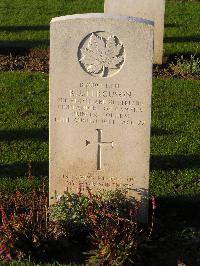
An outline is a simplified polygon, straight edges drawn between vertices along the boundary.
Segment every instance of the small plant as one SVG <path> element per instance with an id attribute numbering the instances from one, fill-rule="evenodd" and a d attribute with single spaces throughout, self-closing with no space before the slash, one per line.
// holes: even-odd
<path id="1" fill-rule="evenodd" d="M 62 197 L 59 198 L 56 204 L 55 204 L 51 207 L 50 208 L 50 219 L 54 221 L 63 223 L 66 227 L 70 228 L 73 230 L 86 230 L 87 226 L 85 216 L 86 211 L 88 207 L 89 202 L 89 198 L 83 195 L 73 193 L 65 192 Z"/>
<path id="2" fill-rule="evenodd" d="M 185 59 L 182 55 L 181 57 L 176 59 L 177 60 L 176 63 L 173 63 L 169 65 L 169 67 L 173 72 L 175 75 L 183 77 L 189 75 L 200 75 L 200 59 L 195 57 L 195 55 L 191 55 L 190 59 L 189 60 Z"/>
<path id="3" fill-rule="evenodd" d="M 58 240 L 64 234 L 62 228 L 57 224 L 48 221 L 48 194 L 44 188 L 37 190 L 33 190 L 26 194 L 22 194 L 20 190 L 17 189 L 15 193 L 6 205 L 4 201 L 0 203 L 0 261 L 6 261 L 26 259 L 30 257 L 35 259 L 39 258 L 48 259 L 48 253 L 51 248 L 52 243 Z"/>
<path id="4" fill-rule="evenodd" d="M 92 239 L 95 248 L 96 249 L 90 252 L 89 264 L 96 265 L 124 265 L 129 263 L 132 264 L 137 254 L 137 250 L 139 242 L 139 232 L 137 229 L 137 223 L 132 221 L 132 218 L 128 219 L 124 218 L 120 218 L 119 216 L 112 214 L 108 209 L 107 211 L 105 207 L 98 211 L 92 208 L 89 209 L 88 215 L 88 219 L 92 222 L 93 235 Z"/>
<path id="5" fill-rule="evenodd" d="M 54 260 L 65 262 L 71 261 L 72 252 L 82 260 L 86 259 L 81 253 L 87 254 L 87 258 L 89 265 L 126 265 L 134 264 L 138 257 L 138 248 L 142 242 L 148 239 L 148 234 L 151 234 L 151 229 L 147 232 L 138 224 L 138 204 L 129 199 L 124 191 L 116 190 L 116 191 L 93 195 L 88 187 L 88 195 L 83 195 L 80 188 L 78 194 L 64 193 L 50 209 L 50 219 L 48 219 L 48 194 L 44 186 L 42 189 L 29 191 L 27 194 L 23 194 L 18 188 L 10 198 L 8 203 L 1 199 L 0 206 L 0 261 L 6 262 L 10 262 L 14 260 L 18 261 L 30 259 L 34 261 L 49 261 Z M 28 182 L 33 182 L 30 177 Z"/>
<path id="6" fill-rule="evenodd" d="M 39 229 L 40 231 L 43 226 L 44 225 L 40 223 L 45 221 L 46 224 L 46 219 L 41 219 L 41 211 L 35 211 L 35 200 L 34 202 L 35 191 L 32 192 L 29 196 L 33 199 L 34 203 L 29 205 L 25 199 L 24 195 L 17 189 L 16 192 L 10 200 L 9 204 L 5 206 L 5 205 L 1 204 L 0 211 L 1 222 L 0 243 L 0 260 L 4 260 L 19 259 L 25 257 L 25 254 L 22 250 L 20 253 L 20 249 L 19 245 L 23 244 L 28 245 L 27 241 L 30 241 L 31 238 L 34 238 L 33 243 L 36 239 L 37 232 L 34 232 L 34 235 L 32 235 L 34 229 Z M 39 228 L 35 228 L 36 223 Z M 20 248 L 23 250 L 23 247 Z"/>
<path id="7" fill-rule="evenodd" d="M 71 194 L 67 192 L 61 197 L 58 200 L 50 209 L 50 216 L 53 221 L 61 222 L 69 233 L 75 236 L 79 232 L 85 232 L 86 236 L 90 235 L 89 241 L 90 243 L 90 250 L 85 252 L 87 256 L 89 265 L 133 265 L 138 259 L 138 251 L 141 243 L 149 239 L 152 232 L 153 224 L 153 216 L 152 219 L 152 223 L 149 229 L 146 230 L 146 228 L 138 223 L 138 215 L 139 203 L 127 197 L 126 191 L 117 190 L 99 194 L 92 194 L 91 190 L 87 187 L 88 194 L 87 196 L 82 194 L 80 188 L 78 194 Z M 153 215 L 156 207 L 155 202 L 155 198 L 152 199 L 153 207 Z"/>
<path id="8" fill-rule="evenodd" d="M 102 209 L 102 204 L 109 206 L 110 210 L 117 215 L 122 216 L 126 215 L 133 203 L 126 196 L 125 191 L 119 190 L 105 192 L 97 195 L 92 194 L 88 187 L 88 195 L 83 195 L 80 186 L 78 194 L 73 193 L 65 192 L 62 196 L 58 198 L 56 203 L 50 207 L 50 219 L 56 222 L 60 222 L 65 225 L 65 227 L 72 232 L 78 230 L 84 231 L 88 231 L 90 227 L 90 223 L 87 218 L 88 210 L 92 203 L 96 210 Z"/>
<path id="9" fill-rule="evenodd" d="M 109 201 L 104 199 L 108 197 L 102 198 L 94 195 L 91 200 L 90 205 L 87 211 L 87 218 L 91 226 L 92 237 L 91 237 L 94 249 L 89 254 L 89 260 L 88 258 L 89 265 L 110 265 L 114 266 L 121 265 L 137 265 L 135 264 L 139 259 L 139 250 L 140 244 L 148 239 L 148 235 L 151 233 L 152 229 L 151 227 L 148 234 L 138 222 L 138 213 L 139 203 L 133 201 L 126 198 L 126 194 L 121 193 L 120 191 L 117 191 L 109 196 Z M 117 202 L 116 194 L 119 198 Z M 124 202 L 120 201 L 123 197 Z"/>

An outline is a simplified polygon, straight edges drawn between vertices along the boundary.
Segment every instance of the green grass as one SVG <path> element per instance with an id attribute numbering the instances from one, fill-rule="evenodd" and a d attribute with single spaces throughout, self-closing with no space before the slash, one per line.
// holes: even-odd
<path id="1" fill-rule="evenodd" d="M 0 47 L 10 46 L 11 47 L 27 47 L 25 48 L 45 47 L 48 45 L 49 35 L 49 26 L 50 20 L 54 17 L 77 13 L 82 13 L 103 12 L 103 1 L 89 0 L 84 1 L 80 0 L 39 0 L 35 1 L 29 0 L 17 0 L 13 1 L 7 0 L 2 0 L 0 3 L 0 27 L 1 31 L 0 38 Z"/>
<path id="2" fill-rule="evenodd" d="M 3 47 L 8 50 L 13 47 L 32 48 L 43 48 L 48 46 L 49 42 L 49 23 L 52 17 L 76 13 L 103 12 L 103 0 L 84 0 L 39 0 L 35 1 L 29 0 L 17 0 L 13 1 L 7 0 L 0 0 L 0 51 Z M 199 23 L 200 3 L 195 1 L 183 3 L 171 1 L 166 3 L 165 30 L 165 42 L 164 46 L 166 55 L 183 54 L 189 54 L 200 53 L 200 47 L 199 43 L 200 30 Z"/>
<path id="3" fill-rule="evenodd" d="M 200 170 L 198 160 L 200 144 L 199 131 L 200 123 L 199 106 L 199 91 L 200 81 L 191 81 L 154 79 L 153 94 L 152 126 L 151 149 L 151 179 L 150 190 L 151 194 L 162 197 L 169 196 L 179 196 L 196 195 L 200 192 L 200 188 L 197 184 L 199 179 Z M 48 75 L 40 73 L 0 73 L 0 97 L 1 101 L 0 112 L 0 150 L 1 154 L 0 159 L 0 163 L 1 189 L 6 190 L 13 188 L 15 183 L 26 189 L 26 183 L 23 178 L 27 172 L 27 164 L 31 159 L 33 168 L 33 175 L 39 178 L 44 176 L 48 176 Z M 7 186 L 8 182 L 12 184 Z"/>
<path id="4" fill-rule="evenodd" d="M 153 263 L 147 262 L 147 265 L 166 265 L 164 261 L 171 265 L 181 256 L 192 261 L 190 265 L 199 265 L 192 263 L 198 256 L 198 243 L 193 241 L 199 237 L 199 223 L 200 215 L 198 211 L 200 190 L 200 169 L 199 160 L 200 136 L 199 132 L 200 114 L 199 92 L 200 80 L 187 81 L 155 78 L 153 84 L 152 123 L 151 150 L 150 194 L 156 196 L 158 207 L 156 211 L 156 221 L 154 229 L 154 236 L 151 243 L 155 248 L 152 252 Z M 0 112 L 0 194 L 9 195 L 14 191 L 16 186 L 25 192 L 33 187 L 40 186 L 44 176 L 48 176 L 48 75 L 40 73 L 0 72 L 0 97 L 1 101 Z M 32 159 L 34 182 L 27 182 L 25 175 L 27 171 L 27 162 Z M 35 264 L 30 263 L 16 263 L 12 265 L 26 266 Z M 44 180 L 48 184 L 48 177 Z"/>
<path id="5" fill-rule="evenodd" d="M 3 73 L 0 73 L 0 97 L 1 101 L 0 110 L 0 149 L 1 159 L 0 175 L 4 178 L 16 178 L 25 176 L 28 167 L 27 165 L 29 161 L 32 161 L 33 175 L 39 177 L 48 175 L 48 76 L 44 74 Z M 7 179 L 4 179 L 0 186 L 6 186 Z"/>
<path id="6" fill-rule="evenodd" d="M 200 12 L 200 2 L 195 2 L 177 3 L 169 2 L 166 4 L 165 27 L 165 32 L 164 47 L 166 55 L 175 54 L 196 54 L 194 53 L 200 54 L 200 26 L 199 28 L 200 18 L 199 16 Z"/>
<path id="7" fill-rule="evenodd" d="M 157 196 L 184 196 L 198 194 L 200 191 L 200 186 L 194 182 L 199 179 L 200 170 L 199 159 L 200 137 L 199 129 L 200 127 L 200 115 L 199 111 L 200 107 L 199 98 L 200 95 L 199 91 L 200 81 L 169 80 L 155 79 L 154 82 L 153 98 L 152 121 L 151 153 L 152 157 L 151 162 L 151 192 Z"/>

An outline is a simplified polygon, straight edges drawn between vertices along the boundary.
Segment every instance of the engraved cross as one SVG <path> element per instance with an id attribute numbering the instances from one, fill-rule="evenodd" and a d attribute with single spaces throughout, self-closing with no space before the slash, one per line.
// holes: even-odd
<path id="1" fill-rule="evenodd" d="M 114 142 L 112 141 L 108 142 L 102 141 L 102 134 L 103 130 L 101 129 L 96 129 L 98 133 L 98 139 L 96 143 L 94 143 L 98 145 L 97 148 L 97 170 L 101 170 L 102 166 L 102 149 L 101 151 L 102 145 L 107 144 L 111 144 L 111 147 L 114 148 Z M 93 144 L 90 141 L 86 140 L 86 146 L 91 145 L 89 144 Z"/>

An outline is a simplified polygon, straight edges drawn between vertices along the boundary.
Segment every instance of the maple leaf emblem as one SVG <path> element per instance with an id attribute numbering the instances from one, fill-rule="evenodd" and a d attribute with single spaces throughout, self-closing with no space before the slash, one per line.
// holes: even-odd
<path id="1" fill-rule="evenodd" d="M 91 74 L 95 74 L 103 77 L 107 76 L 108 71 L 111 69 L 119 69 L 122 64 L 123 64 L 124 60 L 123 52 L 124 50 L 123 45 L 118 42 L 117 41 L 115 36 L 111 36 L 107 38 L 101 37 L 97 35 L 94 33 L 92 33 L 89 39 L 88 44 L 87 46 L 81 49 L 81 58 L 79 59 L 80 63 L 84 66 L 87 72 Z"/>

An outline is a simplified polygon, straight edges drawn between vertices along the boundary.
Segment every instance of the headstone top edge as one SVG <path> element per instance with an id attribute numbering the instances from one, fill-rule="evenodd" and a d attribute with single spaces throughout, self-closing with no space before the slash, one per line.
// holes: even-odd
<path id="1" fill-rule="evenodd" d="M 134 22 L 146 24 L 152 26 L 154 26 L 154 21 L 149 20 L 139 17 L 125 16 L 115 15 L 108 13 L 88 13 L 84 14 L 76 14 L 63 16 L 52 18 L 51 22 L 49 23 L 51 24 L 55 22 L 63 21 L 67 20 L 84 19 L 96 18 L 97 19 L 110 19 L 125 20 L 130 22 Z"/>

